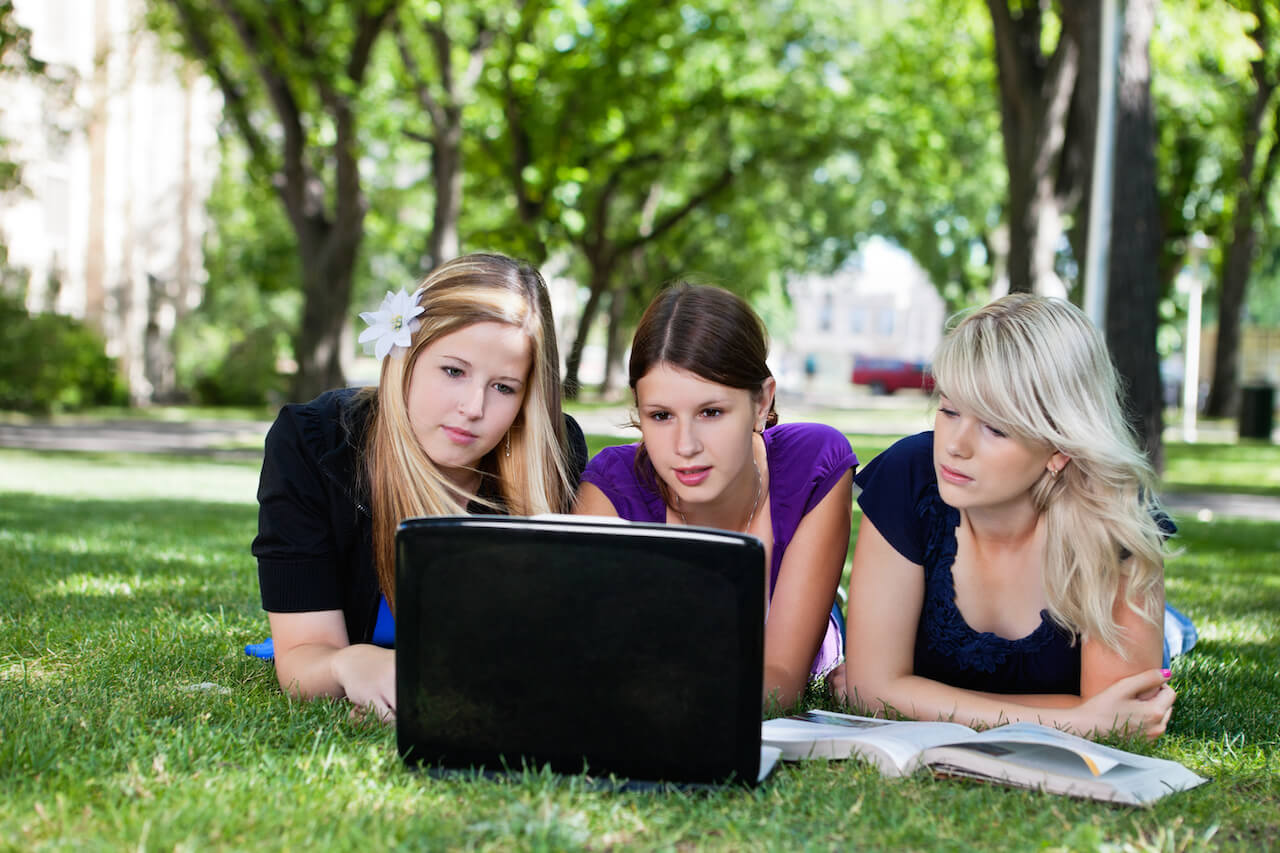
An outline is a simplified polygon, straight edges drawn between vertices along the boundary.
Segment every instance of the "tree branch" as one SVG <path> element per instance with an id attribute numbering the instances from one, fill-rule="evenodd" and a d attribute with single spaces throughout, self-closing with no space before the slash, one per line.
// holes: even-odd
<path id="1" fill-rule="evenodd" d="M 735 168 L 728 163 L 717 177 L 688 199 L 685 204 L 669 212 L 657 220 L 648 234 L 639 234 L 635 237 L 618 245 L 616 249 L 618 253 L 628 252 L 643 244 L 657 239 L 702 205 L 729 187 L 747 166 L 755 161 L 754 155 L 743 167 Z"/>
<path id="2" fill-rule="evenodd" d="M 445 115 L 441 106 L 431 93 L 416 59 L 413 55 L 401 23 L 398 18 L 393 22 L 392 30 L 402 61 L 411 79 L 414 91 L 420 105 L 427 114 L 438 133 L 445 123 Z M 421 140 L 434 145 L 434 138 L 425 138 Z"/>
<path id="3" fill-rule="evenodd" d="M 233 26 L 266 89 L 284 132 L 282 173 L 284 178 L 283 186 L 276 187 L 296 228 L 301 235 L 307 219 L 306 189 L 311 176 L 304 159 L 305 138 L 300 111 L 283 72 L 267 60 L 269 53 L 262 47 L 258 35 L 229 0 L 216 0 Z"/>

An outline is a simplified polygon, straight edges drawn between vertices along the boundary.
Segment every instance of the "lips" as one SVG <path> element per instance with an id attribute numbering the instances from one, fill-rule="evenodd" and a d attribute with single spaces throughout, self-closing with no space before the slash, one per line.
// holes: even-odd
<path id="1" fill-rule="evenodd" d="M 445 425 L 441 428 L 451 442 L 461 445 L 466 445 L 475 441 L 479 437 L 474 434 L 464 429 Z"/>
<path id="2" fill-rule="evenodd" d="M 957 485 L 964 485 L 972 482 L 973 478 L 962 473 L 945 465 L 939 465 L 939 473 L 941 478 L 947 482 Z"/>
<path id="3" fill-rule="evenodd" d="M 712 470 L 710 466 L 695 467 L 674 469 L 674 473 L 678 481 L 685 486 L 695 486 L 706 480 Z"/>

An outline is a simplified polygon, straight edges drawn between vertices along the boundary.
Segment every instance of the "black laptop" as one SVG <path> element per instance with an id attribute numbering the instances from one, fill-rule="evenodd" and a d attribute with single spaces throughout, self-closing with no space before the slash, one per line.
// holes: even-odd
<path id="1" fill-rule="evenodd" d="M 407 763 L 439 768 L 506 772 L 541 768 L 614 780 L 755 784 L 768 773 L 776 754 L 761 745 L 764 567 L 763 546 L 755 537 L 702 528 L 619 522 L 572 516 L 533 517 L 452 516 L 406 520 L 397 531 L 397 720 L 399 752 Z"/>

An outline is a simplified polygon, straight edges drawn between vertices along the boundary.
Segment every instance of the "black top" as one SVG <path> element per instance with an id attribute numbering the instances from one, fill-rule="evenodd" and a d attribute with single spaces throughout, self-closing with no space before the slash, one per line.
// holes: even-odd
<path id="1" fill-rule="evenodd" d="M 914 650 L 914 674 L 957 687 L 1002 694 L 1036 693 L 1078 694 L 1080 690 L 1080 637 L 1056 623 L 1045 609 L 1041 611 L 1041 623 L 1028 635 L 1014 639 L 972 629 L 956 606 L 952 570 L 957 548 L 955 531 L 960 522 L 960 512 L 941 500 L 933 460 L 933 432 L 924 432 L 900 440 L 874 459 L 854 479 L 862 489 L 858 502 L 865 515 L 900 555 L 923 568 L 925 585 Z M 1152 516 L 1167 539 L 1177 528 L 1164 512 L 1153 507 Z"/>
<path id="2" fill-rule="evenodd" d="M 360 466 L 374 395 L 359 389 L 340 389 L 323 393 L 309 403 L 283 406 L 267 436 L 258 492 L 259 530 L 251 546 L 257 561 L 263 610 L 280 613 L 343 610 L 350 643 L 370 642 L 381 597 L 373 561 L 370 500 Z M 565 415 L 571 477 L 576 484 L 587 461 L 586 442 L 577 422 Z M 484 513 L 493 511 L 473 502 L 467 512 Z M 481 495 L 493 499 L 492 484 L 482 484 Z"/>
<path id="3" fill-rule="evenodd" d="M 1044 610 L 1038 627 L 1025 637 L 1009 638 L 971 628 L 955 604 L 955 591 L 951 568 L 957 553 L 955 531 L 960 521 L 959 512 L 940 499 L 932 453 L 932 431 L 902 439 L 871 461 L 854 479 L 863 490 L 858 499 L 860 507 L 890 545 L 909 561 L 923 567 L 925 586 L 914 651 L 914 674 L 957 687 L 1001 694 L 1031 693 L 1078 694 L 1080 690 L 1080 645 L 1076 636 L 1055 623 Z"/>

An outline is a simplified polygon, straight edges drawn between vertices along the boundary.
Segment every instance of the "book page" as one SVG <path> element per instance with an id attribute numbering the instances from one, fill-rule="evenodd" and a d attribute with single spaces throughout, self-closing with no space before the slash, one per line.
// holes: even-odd
<path id="1" fill-rule="evenodd" d="M 1170 792 L 1192 788 L 1207 781 L 1177 762 L 1134 754 L 1098 744 L 1076 736 L 1032 723 L 1017 723 L 986 731 L 959 742 L 940 745 L 923 753 L 922 759 L 937 771 L 957 775 L 979 776 L 1070 795 L 1130 803 L 1151 802 Z"/>
<path id="2" fill-rule="evenodd" d="M 1096 777 L 1110 770 L 1118 764 L 1142 757 L 1105 747 L 1058 730 L 1032 723 L 1016 723 L 988 730 L 966 740 L 965 748 L 975 748 L 979 745 L 999 745 L 1010 760 L 1044 766 L 1045 762 L 1050 762 L 1066 771 L 1068 767 L 1078 768 Z M 1139 762 L 1129 762 L 1138 766 Z"/>
<path id="3" fill-rule="evenodd" d="M 762 728 L 764 742 L 782 747 L 785 759 L 820 758 L 839 759 L 855 755 L 875 763 L 886 775 L 899 775 L 911 772 L 918 763 L 918 755 L 924 747 L 973 735 L 972 730 L 958 724 L 940 723 L 898 722 L 822 711 L 809 711 L 789 717 L 766 721 Z"/>
<path id="4" fill-rule="evenodd" d="M 858 737 L 863 742 L 874 745 L 895 755 L 916 757 L 922 750 L 942 744 L 961 742 L 974 736 L 973 730 L 960 724 L 941 722 L 895 722 L 881 728 L 864 732 Z M 899 764 L 910 771 L 919 762 L 913 759 L 910 763 L 903 761 Z"/>
<path id="5" fill-rule="evenodd" d="M 771 773 L 782 754 L 780 748 L 762 745 L 761 750 L 758 774 L 757 783 L 762 782 Z"/>

